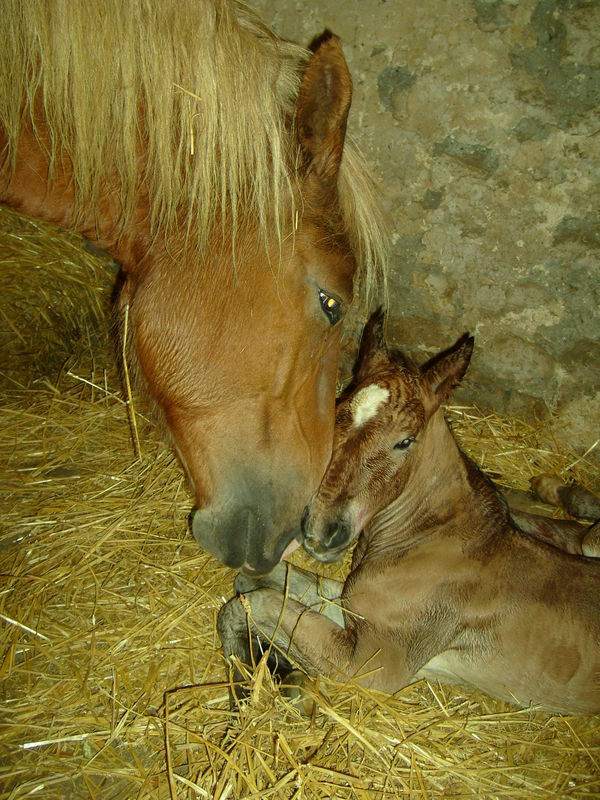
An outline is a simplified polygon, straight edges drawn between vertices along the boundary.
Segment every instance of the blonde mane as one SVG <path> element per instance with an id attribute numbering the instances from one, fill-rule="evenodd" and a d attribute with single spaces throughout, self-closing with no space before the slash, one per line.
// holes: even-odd
<path id="1" fill-rule="evenodd" d="M 141 191 L 148 194 L 151 232 L 167 234 L 183 224 L 190 244 L 200 257 L 216 224 L 229 225 L 234 232 L 247 216 L 254 218 L 265 240 L 274 233 L 278 243 L 295 215 L 294 192 L 298 154 L 291 128 L 302 69 L 308 52 L 276 37 L 245 5 L 231 0 L 168 0 L 156 3 L 115 0 L 76 2 L 69 0 L 4 0 L 0 22 L 3 46 L 0 52 L 0 122 L 8 134 L 7 165 L 13 167 L 23 118 L 39 122 L 40 101 L 50 139 L 50 177 L 64 159 L 72 164 L 77 213 L 98 213 L 99 201 L 109 181 L 122 206 L 120 221 L 122 231 L 131 223 Z M 359 262 L 359 281 L 368 291 L 386 268 L 387 236 L 374 190 L 355 145 L 347 142 L 339 182 L 342 210 L 347 231 Z"/>

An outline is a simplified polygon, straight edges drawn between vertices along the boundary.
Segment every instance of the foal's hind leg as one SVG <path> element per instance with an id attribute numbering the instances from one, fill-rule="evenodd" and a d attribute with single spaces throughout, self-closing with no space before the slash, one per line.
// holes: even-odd
<path id="1" fill-rule="evenodd" d="M 531 479 L 532 495 L 514 490 L 505 491 L 503 495 L 509 506 L 510 517 L 521 531 L 564 551 L 573 554 L 600 557 L 600 525 L 588 527 L 574 520 L 555 519 L 532 510 L 537 499 L 544 503 L 564 508 L 570 515 L 583 519 L 591 519 L 595 520 L 600 518 L 600 500 L 588 491 L 579 486 L 565 484 L 555 475 L 542 475 Z"/>
<path id="2" fill-rule="evenodd" d="M 555 519 L 513 507 L 511 500 L 514 496 L 509 492 L 507 496 L 510 506 L 510 517 L 522 531 L 569 553 L 591 557 L 600 557 L 600 522 L 588 527 L 574 520 Z M 532 492 L 542 502 L 562 508 L 572 516 L 582 519 L 600 520 L 600 499 L 581 486 L 564 484 L 556 475 L 541 475 L 531 479 Z M 517 493 L 517 502 L 521 503 L 525 497 L 522 493 Z"/>
<path id="3" fill-rule="evenodd" d="M 510 508 L 510 516 L 512 520 L 522 532 L 526 533 L 559 549 L 569 553 L 579 555 L 583 554 L 583 541 L 588 528 L 572 520 L 565 520 L 553 519 L 549 517 L 517 510 Z"/>
<path id="4" fill-rule="evenodd" d="M 591 527 L 580 526 L 582 531 L 581 544 L 581 551 L 585 556 L 600 557 L 600 499 L 583 487 L 563 483 L 559 477 L 554 475 L 540 475 L 531 480 L 532 490 L 542 501 L 563 508 L 572 516 L 581 519 L 596 521 Z"/>

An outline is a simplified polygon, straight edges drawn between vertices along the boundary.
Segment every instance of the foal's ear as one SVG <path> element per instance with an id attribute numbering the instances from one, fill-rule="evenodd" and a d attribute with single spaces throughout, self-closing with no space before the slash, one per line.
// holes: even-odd
<path id="1" fill-rule="evenodd" d="M 384 336 L 384 326 L 385 316 L 381 306 L 372 314 L 364 328 L 361 340 L 360 347 L 354 370 L 355 383 L 360 383 L 364 381 L 380 367 L 389 364 L 390 360 Z"/>
<path id="2" fill-rule="evenodd" d="M 462 379 L 469 365 L 474 345 L 474 338 L 466 332 L 452 347 L 440 353 L 423 366 L 422 372 L 434 394 L 435 398 L 434 410 L 442 403 L 446 401 L 452 392 L 458 385 Z"/>
<path id="3" fill-rule="evenodd" d="M 352 94 L 352 83 L 339 38 L 327 32 L 314 44 L 314 53 L 309 61 L 303 76 L 299 92 L 297 112 L 297 125 L 299 140 L 305 160 L 306 171 L 316 174 L 327 190 L 336 188 L 338 172 L 342 156 L 347 120 Z"/>

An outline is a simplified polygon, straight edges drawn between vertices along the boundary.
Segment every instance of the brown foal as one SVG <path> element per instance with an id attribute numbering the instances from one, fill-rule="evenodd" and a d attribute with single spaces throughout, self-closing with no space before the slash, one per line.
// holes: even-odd
<path id="1" fill-rule="evenodd" d="M 252 655 L 248 629 L 261 642 L 273 641 L 274 647 L 310 673 L 347 678 L 393 693 L 421 677 L 471 685 L 524 707 L 532 703 L 563 714 L 600 712 L 600 561 L 567 552 L 540 537 L 554 539 L 552 523 L 541 535 L 532 521 L 526 533 L 516 524 L 496 488 L 459 449 L 440 408 L 463 377 L 471 357 L 474 340 L 466 335 L 420 370 L 400 354 L 389 354 L 383 338 L 383 318 L 377 313 L 366 327 L 353 388 L 338 404 L 333 455 L 325 475 L 303 518 L 306 549 L 321 560 L 334 560 L 359 536 L 350 573 L 344 584 L 322 578 L 283 563 L 262 580 L 239 576 L 235 587 L 246 599 L 233 598 L 220 610 L 218 625 L 226 656 L 235 655 L 249 664 Z"/>

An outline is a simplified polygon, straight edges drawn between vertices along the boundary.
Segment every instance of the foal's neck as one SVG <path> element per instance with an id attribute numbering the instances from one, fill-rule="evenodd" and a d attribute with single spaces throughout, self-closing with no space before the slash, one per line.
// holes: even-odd
<path id="1" fill-rule="evenodd" d="M 365 533 L 369 556 L 384 552 L 406 550 L 435 535 L 458 530 L 488 530 L 489 522 L 501 513 L 502 505 L 490 483 L 460 451 L 440 409 L 431 419 L 423 432 L 417 461 L 403 490 L 391 503 L 374 517 Z"/>

